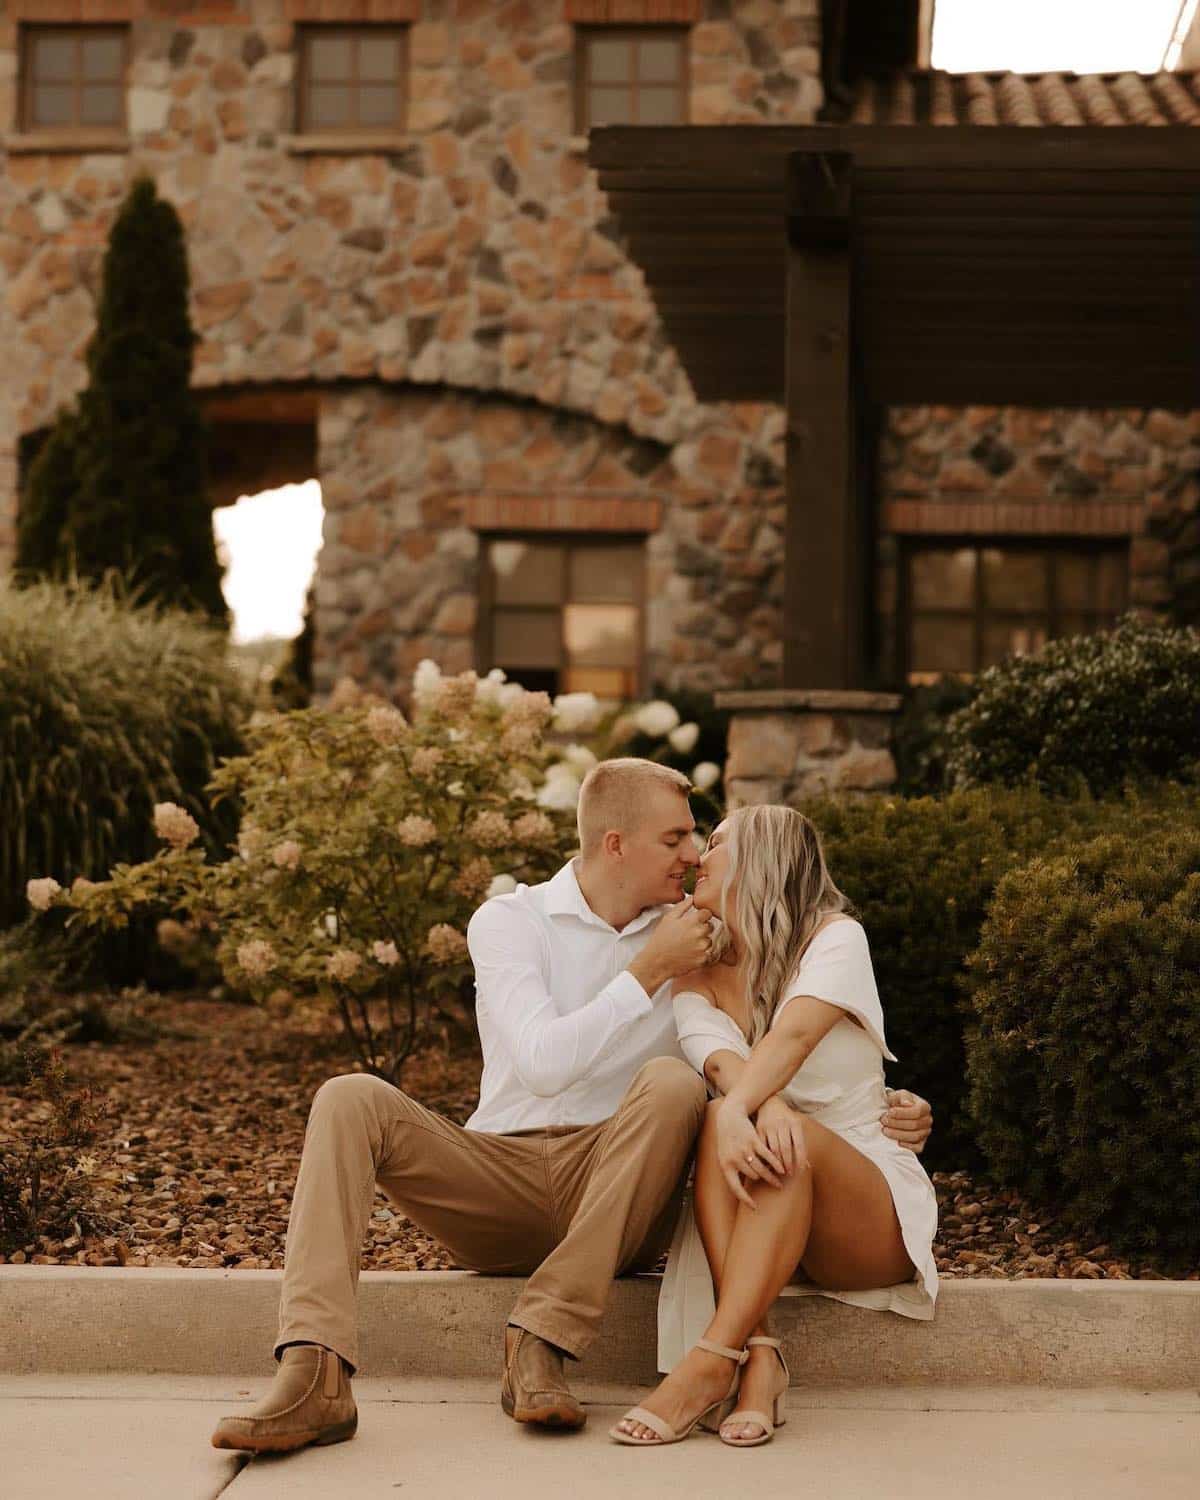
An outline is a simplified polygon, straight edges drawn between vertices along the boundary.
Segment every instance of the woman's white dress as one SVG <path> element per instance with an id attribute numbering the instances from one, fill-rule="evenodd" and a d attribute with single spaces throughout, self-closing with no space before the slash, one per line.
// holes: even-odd
<path id="1" fill-rule="evenodd" d="M 795 1292 L 832 1297 L 843 1302 L 920 1319 L 932 1319 L 938 1281 L 932 1246 L 938 1225 L 934 1188 L 916 1155 L 884 1135 L 879 1118 L 886 1106 L 883 1059 L 896 1060 L 886 1046 L 883 1017 L 865 932 L 856 920 L 839 917 L 812 938 L 771 1024 L 777 1023 L 791 998 L 810 995 L 849 1012 L 822 1038 L 782 1093 L 787 1102 L 831 1129 L 879 1166 L 891 1190 L 905 1247 L 917 1271 L 910 1282 L 868 1291 L 828 1292 L 804 1282 L 794 1283 Z M 668 1372 L 703 1333 L 715 1310 L 711 1276 L 696 1224 L 689 1187 L 670 1251 L 661 1289 L 658 1312 L 658 1369 Z M 683 992 L 673 999 L 678 1035 L 685 1057 L 702 1075 L 706 1059 L 716 1050 L 730 1050 L 747 1059 L 751 1049 L 735 1021 L 696 992 Z"/>

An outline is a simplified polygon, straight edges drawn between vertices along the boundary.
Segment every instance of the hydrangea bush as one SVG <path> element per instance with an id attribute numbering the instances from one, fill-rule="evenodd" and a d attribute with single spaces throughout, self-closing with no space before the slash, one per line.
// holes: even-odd
<path id="1" fill-rule="evenodd" d="M 146 907 L 163 914 L 162 939 L 180 945 L 196 932 L 211 934 L 221 969 L 230 985 L 281 1008 L 318 996 L 335 1010 L 362 1068 L 395 1083 L 407 1057 L 430 1028 L 439 993 L 455 992 L 470 973 L 464 929 L 471 912 L 488 896 L 548 878 L 576 844 L 574 818 L 548 794 L 546 733 L 557 717 L 548 697 L 506 682 L 501 674 L 444 677 L 432 663 L 422 663 L 414 677 L 411 720 L 382 700 L 363 697 L 351 683 L 341 684 L 326 707 L 262 716 L 249 730 L 249 752 L 225 763 L 209 783 L 215 800 L 235 799 L 243 812 L 235 855 L 214 864 L 197 845 L 197 823 L 182 807 L 161 803 L 153 812 L 162 850 L 142 864 L 116 866 L 106 882 L 77 881 L 66 891 L 50 876 L 31 881 L 26 892 L 34 909 L 70 906 L 76 923 L 119 927 Z M 558 722 L 570 722 L 569 703 Z"/>

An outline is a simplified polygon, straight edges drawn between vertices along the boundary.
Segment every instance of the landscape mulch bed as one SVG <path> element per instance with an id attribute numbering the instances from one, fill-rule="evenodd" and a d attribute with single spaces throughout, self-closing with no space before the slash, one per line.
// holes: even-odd
<path id="1" fill-rule="evenodd" d="M 146 997 L 138 1007 L 168 1030 L 156 1042 L 65 1046 L 62 1054 L 72 1078 L 101 1092 L 110 1108 L 102 1136 L 88 1150 L 99 1163 L 91 1182 L 110 1232 L 41 1239 L 0 1259 L 11 1263 L 254 1268 L 282 1268 L 287 1218 L 311 1097 L 324 1079 L 352 1068 L 333 1021 L 291 1022 L 251 1007 L 198 998 Z M 938 1271 L 949 1277 L 1133 1279 L 1189 1274 L 1150 1259 L 1125 1260 L 1101 1244 L 1073 1238 L 1057 1228 L 1053 1215 L 963 1172 L 932 1174 L 941 1208 Z M 402 1086 L 428 1106 L 462 1123 L 477 1101 L 478 1052 L 464 1047 L 454 1056 L 431 1050 L 407 1063 Z M 365 1270 L 449 1269 L 454 1263 L 443 1249 L 391 1207 L 379 1192 L 364 1245 Z M 0 1139 L 18 1140 L 47 1108 L 20 1089 L 0 1087 Z"/>

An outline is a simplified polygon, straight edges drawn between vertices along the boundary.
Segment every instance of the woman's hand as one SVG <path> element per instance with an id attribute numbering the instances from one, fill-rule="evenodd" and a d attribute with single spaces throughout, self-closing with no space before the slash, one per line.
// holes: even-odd
<path id="1" fill-rule="evenodd" d="M 730 1096 L 726 1096 L 717 1112 L 716 1141 L 719 1167 L 730 1190 L 739 1201 L 756 1210 L 756 1205 L 743 1183 L 742 1177 L 765 1182 L 777 1187 L 781 1185 L 782 1162 L 762 1138 L 744 1109 Z"/>
<path id="2" fill-rule="evenodd" d="M 764 1101 L 757 1112 L 756 1118 L 757 1132 L 760 1138 L 782 1163 L 785 1172 L 788 1176 L 808 1162 L 801 1113 L 787 1104 L 778 1094 Z"/>

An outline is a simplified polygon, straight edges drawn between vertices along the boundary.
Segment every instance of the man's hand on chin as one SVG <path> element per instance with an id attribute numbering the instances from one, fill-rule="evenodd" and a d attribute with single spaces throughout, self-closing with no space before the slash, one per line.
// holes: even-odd
<path id="1" fill-rule="evenodd" d="M 929 1102 L 909 1091 L 886 1089 L 888 1106 L 880 1118 L 884 1134 L 917 1154 L 921 1153 L 932 1130 L 932 1112 Z"/>

